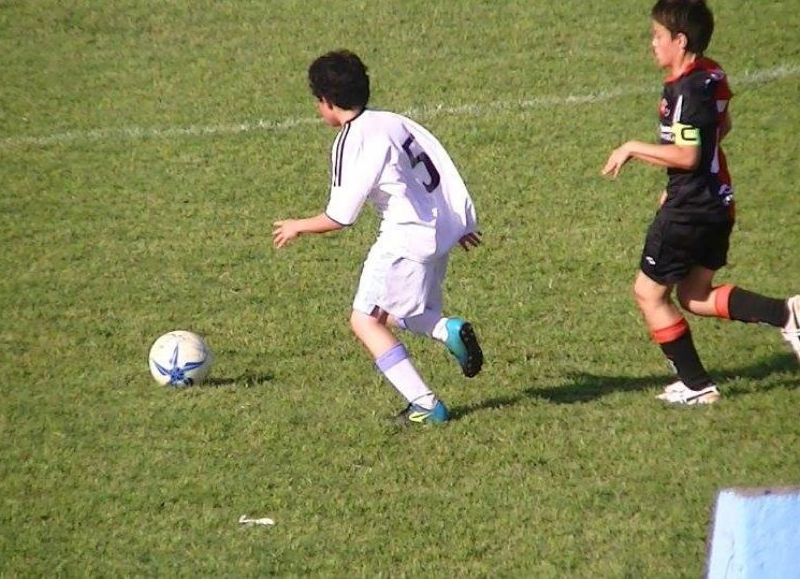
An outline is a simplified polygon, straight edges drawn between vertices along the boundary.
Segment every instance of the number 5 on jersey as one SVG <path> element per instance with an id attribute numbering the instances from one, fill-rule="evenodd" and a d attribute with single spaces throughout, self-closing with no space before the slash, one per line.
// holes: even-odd
<path id="1" fill-rule="evenodd" d="M 419 163 L 423 163 L 430 179 L 428 183 L 423 183 L 428 193 L 432 192 L 440 185 L 440 176 L 438 171 L 427 153 L 422 151 L 416 155 L 412 149 L 415 139 L 413 135 L 409 135 L 402 146 L 410 161 L 412 168 L 416 167 Z"/>

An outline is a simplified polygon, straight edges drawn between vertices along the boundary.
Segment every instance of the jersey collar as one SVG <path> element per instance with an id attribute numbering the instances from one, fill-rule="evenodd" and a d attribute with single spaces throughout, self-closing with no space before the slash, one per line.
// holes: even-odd
<path id="1" fill-rule="evenodd" d="M 699 69 L 707 70 L 713 68 L 718 68 L 718 65 L 713 61 L 705 57 L 698 57 L 688 65 L 683 71 L 678 74 L 669 76 L 665 79 L 665 83 L 672 83 L 688 75 L 692 72 Z"/>
<path id="2" fill-rule="evenodd" d="M 363 115 L 363 114 L 367 109 L 368 108 L 364 107 L 355 116 L 348 120 L 345 124 L 347 125 L 351 123 Z"/>

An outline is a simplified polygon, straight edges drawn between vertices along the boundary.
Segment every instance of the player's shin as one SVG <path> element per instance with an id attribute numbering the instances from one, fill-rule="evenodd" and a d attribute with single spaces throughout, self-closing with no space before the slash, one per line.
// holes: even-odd
<path id="1" fill-rule="evenodd" d="M 685 319 L 681 318 L 677 323 L 651 332 L 653 340 L 658 343 L 662 351 L 674 368 L 681 381 L 689 388 L 693 390 L 698 390 L 713 382 L 704 368 L 694 345 L 690 329 Z"/>
<path id="2" fill-rule="evenodd" d="M 762 323 L 781 328 L 786 325 L 789 315 L 785 299 L 779 299 L 767 297 L 732 285 L 726 285 L 715 288 L 715 299 L 717 316 L 749 323 Z"/>
<path id="3" fill-rule="evenodd" d="M 422 379 L 413 365 L 406 349 L 402 343 L 397 344 L 376 358 L 375 362 L 377 367 L 386 378 L 405 399 L 410 403 L 425 409 L 431 409 L 436 405 L 437 399 Z"/>

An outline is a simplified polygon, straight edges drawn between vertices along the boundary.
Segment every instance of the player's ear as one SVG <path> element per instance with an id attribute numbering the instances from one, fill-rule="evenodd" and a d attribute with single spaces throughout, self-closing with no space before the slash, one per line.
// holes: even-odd
<path id="1" fill-rule="evenodd" d="M 680 33 L 677 33 L 676 38 L 678 41 L 680 48 L 684 49 L 685 51 L 688 45 L 688 40 L 687 36 L 683 33 L 678 32 Z"/>

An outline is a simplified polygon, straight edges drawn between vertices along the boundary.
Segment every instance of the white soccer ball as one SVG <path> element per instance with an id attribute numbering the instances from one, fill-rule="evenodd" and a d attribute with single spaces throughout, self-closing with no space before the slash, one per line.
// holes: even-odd
<path id="1" fill-rule="evenodd" d="M 180 330 L 167 333 L 159 337 L 153 344 L 149 352 L 149 368 L 151 374 L 158 384 L 178 387 L 195 385 L 201 383 L 207 376 L 213 361 L 213 357 L 211 352 L 203 338 L 193 332 Z"/>

